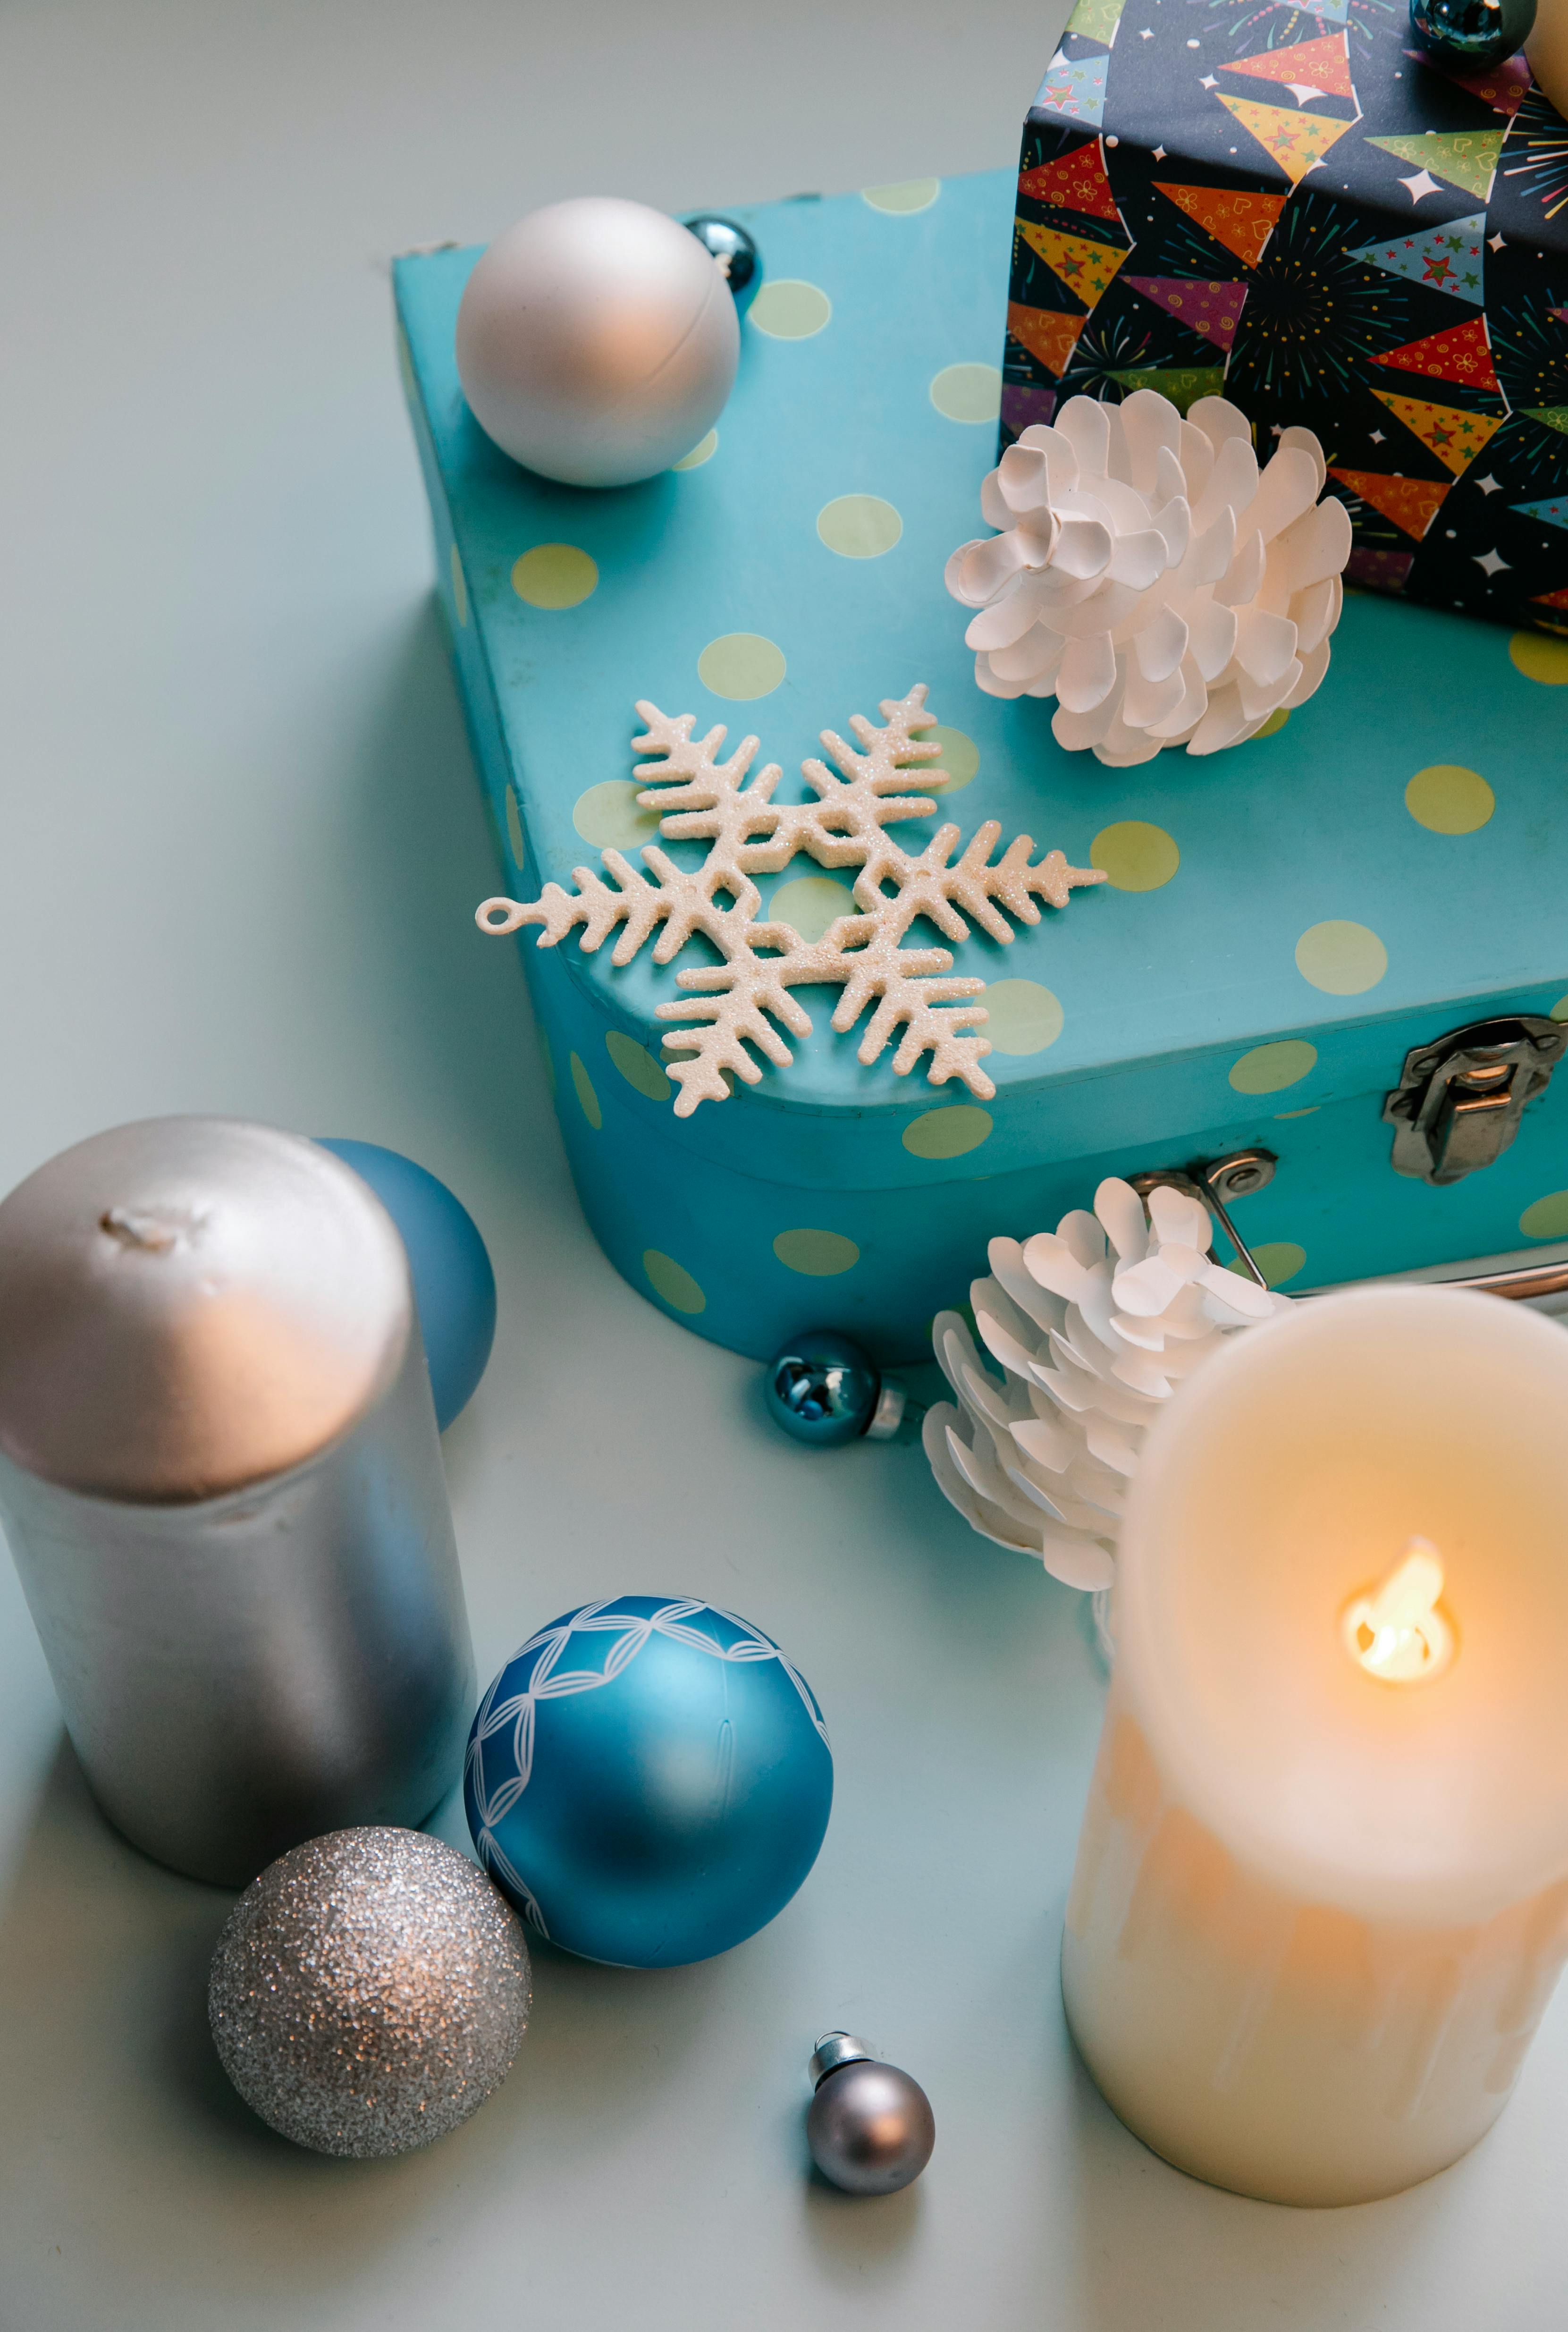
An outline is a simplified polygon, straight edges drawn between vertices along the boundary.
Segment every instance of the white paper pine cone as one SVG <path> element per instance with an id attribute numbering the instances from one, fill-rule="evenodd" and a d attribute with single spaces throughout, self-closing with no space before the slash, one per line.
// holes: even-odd
<path id="1" fill-rule="evenodd" d="M 1109 1178 L 1096 1190 L 1095 1215 L 1077 1210 L 1023 1244 L 1000 1237 L 988 1248 L 992 1276 L 973 1283 L 970 1300 L 981 1341 L 1003 1371 L 1000 1383 L 987 1370 L 961 1315 L 945 1311 L 933 1322 L 934 1352 L 958 1401 L 933 1405 L 923 1420 L 923 1442 L 940 1488 L 977 1532 L 1000 1544 L 1040 1556 L 1049 1572 L 1071 1586 L 1095 1591 L 1110 1585 L 1125 1491 L 1149 1424 L 1180 1381 L 1205 1362 L 1224 1336 L 1288 1307 L 1289 1304 L 1211 1260 L 1209 1219 L 1199 1200 L 1167 1188 L 1151 1192 L 1147 1222 L 1143 1201 L 1126 1182 Z"/>
<path id="2" fill-rule="evenodd" d="M 1151 760 L 1167 743 L 1205 755 L 1247 740 L 1279 708 L 1302 704 L 1322 683 L 1343 601 L 1340 577 L 1353 544 L 1349 517 L 1338 499 L 1317 502 L 1327 474 L 1318 438 L 1305 427 L 1286 427 L 1261 473 L 1245 415 L 1219 397 L 1197 401 L 1185 420 L 1162 395 L 1140 389 L 1117 406 L 1080 396 L 1068 400 L 1051 426 L 1030 425 L 982 484 L 981 514 L 999 532 L 956 550 L 944 570 L 948 591 L 980 612 L 967 627 L 980 687 L 998 697 L 1057 697 L 1052 729 L 1059 743 L 1120 768 Z"/>

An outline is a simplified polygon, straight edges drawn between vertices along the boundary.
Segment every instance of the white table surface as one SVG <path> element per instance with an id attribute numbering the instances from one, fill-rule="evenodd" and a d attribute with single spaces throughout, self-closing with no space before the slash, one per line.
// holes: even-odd
<path id="1" fill-rule="evenodd" d="M 1393 2203 L 1314 2215 L 1238 2201 L 1170 2171 L 1120 2128 L 1072 2058 L 1056 1991 L 1058 1925 L 1102 1691 L 1079 1599 L 965 1532 L 906 1448 L 809 1457 L 765 1428 L 754 1368 L 683 1333 L 615 1277 L 585 1229 L 566 1174 L 514 958 L 471 928 L 493 873 L 430 588 L 425 511 L 393 366 L 386 254 L 426 239 L 482 239 L 540 199 L 610 190 L 682 208 L 1004 164 L 1060 16 L 1059 0 L 791 0 L 770 15 L 714 0 L 542 7 L 534 0 L 8 0 L 0 16 L 0 1189 L 88 1132 L 144 1113 L 212 1109 L 382 1141 L 416 1154 L 465 1197 L 492 1246 L 502 1298 L 495 1362 L 446 1448 L 481 1671 L 562 1607 L 626 1587 L 702 1592 L 781 1639 L 821 1695 L 837 1753 L 837 1801 L 823 1857 L 798 1900 L 754 1942 L 707 1966 L 634 1975 L 538 1951 L 535 2022 L 504 2090 L 453 2138 L 392 2165 L 325 2162 L 275 2139 L 229 2093 L 205 2035 L 204 1968 L 231 1898 L 160 1872 L 110 1834 L 87 1801 L 11 1567 L 0 1568 L 0 2325 L 7 2332 L 366 2332 L 477 2322 L 633 2332 L 1023 2332 L 1545 2331 L 1567 2310 L 1568 2001 L 1556 2003 L 1497 2131 L 1454 2171 Z M 928 2085 L 940 2128 L 931 2171 L 904 2196 L 850 2203 L 804 2175 L 803 2060 L 819 2029 L 860 2028 Z"/>

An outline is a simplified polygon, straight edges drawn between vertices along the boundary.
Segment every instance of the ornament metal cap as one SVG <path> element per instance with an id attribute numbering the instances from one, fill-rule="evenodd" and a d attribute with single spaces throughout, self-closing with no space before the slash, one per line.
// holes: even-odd
<path id="1" fill-rule="evenodd" d="M 846 2032 L 836 2031 L 821 2035 L 809 2060 L 808 2070 L 815 2089 L 832 2073 L 849 2063 L 875 2060 L 875 2052 L 867 2044 Z"/>

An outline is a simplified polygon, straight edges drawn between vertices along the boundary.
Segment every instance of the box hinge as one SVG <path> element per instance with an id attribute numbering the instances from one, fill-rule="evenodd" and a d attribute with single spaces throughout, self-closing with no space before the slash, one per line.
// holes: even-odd
<path id="1" fill-rule="evenodd" d="M 1386 1096 L 1382 1115 L 1395 1129 L 1391 1160 L 1395 1171 L 1440 1186 L 1451 1184 L 1496 1161 L 1514 1141 L 1525 1104 L 1545 1089 L 1568 1041 L 1568 1027 L 1538 1016 L 1511 1016 L 1468 1025 L 1408 1053 L 1398 1087 Z"/>

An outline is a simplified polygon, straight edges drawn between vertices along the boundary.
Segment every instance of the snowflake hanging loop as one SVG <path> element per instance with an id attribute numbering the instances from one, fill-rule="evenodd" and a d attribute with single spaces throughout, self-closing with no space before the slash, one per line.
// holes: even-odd
<path id="1" fill-rule="evenodd" d="M 703 865 L 687 871 L 653 843 L 640 852 L 646 875 L 616 849 L 600 852 L 605 874 L 575 867 L 576 893 L 550 882 L 531 904 L 492 897 L 476 911 L 478 928 L 498 937 L 537 924 L 541 946 L 554 946 L 578 928 L 581 951 L 593 953 L 619 928 L 611 962 L 626 965 L 657 931 L 652 960 L 662 966 L 700 932 L 724 961 L 675 974 L 684 997 L 657 1008 L 662 1020 L 692 1023 L 664 1034 L 669 1075 L 681 1087 L 674 1113 L 689 1116 L 703 1100 L 727 1097 L 729 1073 L 755 1085 L 762 1075 L 753 1053 L 782 1068 L 794 1060 L 779 1029 L 805 1037 L 814 1024 L 789 989 L 800 984 L 836 984 L 842 991 L 830 1025 L 846 1033 L 874 1006 L 857 1055 L 869 1066 L 903 1029 L 892 1066 L 904 1075 L 925 1055 L 932 1085 L 957 1076 L 981 1100 L 996 1090 L 980 1065 L 991 1045 L 971 1031 L 986 1021 L 980 979 L 951 975 L 953 958 L 945 947 L 905 947 L 904 937 L 920 916 L 953 941 L 967 939 L 973 924 L 1003 943 L 1014 938 L 1012 922 L 1038 923 L 1041 900 L 1060 911 L 1075 888 L 1104 882 L 1103 873 L 1071 866 L 1058 849 L 1032 863 L 1033 840 L 1019 836 L 992 865 L 1000 824 L 986 820 L 954 864 L 961 829 L 944 824 L 917 855 L 904 852 L 884 830 L 892 823 L 934 813 L 934 798 L 904 790 L 916 769 L 928 785 L 946 783 L 937 744 L 918 734 L 934 724 L 922 683 L 880 704 L 884 726 L 853 716 L 854 745 L 830 730 L 820 734 L 829 762 L 812 757 L 801 765 L 816 800 L 782 806 L 772 799 L 782 769 L 770 762 L 746 782 L 760 742 L 750 735 L 722 761 L 723 725 L 693 740 L 694 714 L 669 717 L 645 700 L 636 704 L 646 731 L 633 740 L 633 751 L 658 757 L 637 763 L 634 776 L 650 781 L 638 804 L 659 810 L 664 838 L 706 843 Z M 856 913 L 838 916 L 820 940 L 808 943 L 787 923 L 760 921 L 756 874 L 779 872 L 802 851 L 826 868 L 856 866 Z"/>

